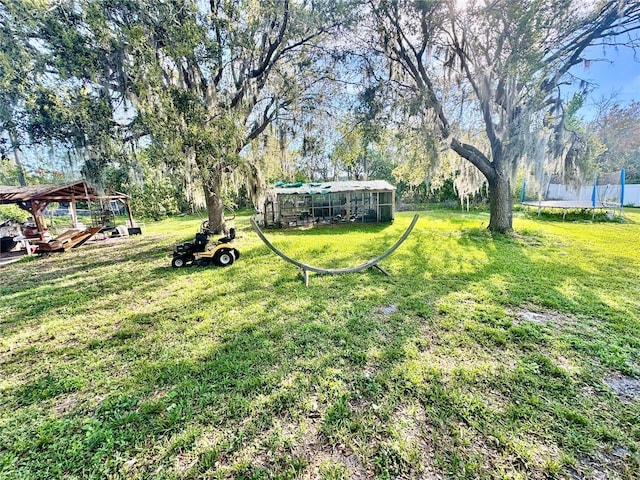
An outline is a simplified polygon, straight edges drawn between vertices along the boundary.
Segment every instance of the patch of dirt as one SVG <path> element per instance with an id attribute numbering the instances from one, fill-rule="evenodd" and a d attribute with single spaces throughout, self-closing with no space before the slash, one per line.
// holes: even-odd
<path id="1" fill-rule="evenodd" d="M 478 392 L 482 397 L 484 403 L 491 411 L 501 415 L 506 413 L 510 400 L 506 396 L 501 393 L 497 391 L 491 390 L 482 390 Z"/>
<path id="2" fill-rule="evenodd" d="M 620 400 L 627 402 L 636 401 L 640 398 L 640 380 L 632 377 L 623 375 L 617 372 L 612 372 L 604 377 L 604 383 L 618 396 Z"/>
<path id="3" fill-rule="evenodd" d="M 617 445 L 610 448 L 605 449 L 591 456 L 583 456 L 579 458 L 576 465 L 568 468 L 571 480 L 607 480 L 613 478 L 619 478 L 619 473 L 627 471 L 632 464 L 636 468 L 638 464 L 638 458 L 634 459 L 630 452 L 623 447 Z"/>
<path id="4" fill-rule="evenodd" d="M 309 421 L 301 430 L 305 431 L 294 450 L 297 455 L 305 459 L 309 462 L 302 473 L 301 478 L 306 479 L 317 479 L 322 478 L 321 473 L 322 465 L 341 464 L 348 470 L 348 478 L 357 479 L 364 479 L 373 478 L 373 472 L 367 470 L 360 462 L 356 454 L 347 446 L 342 444 L 333 446 L 326 443 L 319 430 L 319 422 L 313 421 Z"/>
<path id="5" fill-rule="evenodd" d="M 196 465 L 198 461 L 198 457 L 191 452 L 187 452 L 185 453 L 180 453 L 176 456 L 175 463 L 175 471 L 180 475 L 184 475 Z"/>
<path id="6" fill-rule="evenodd" d="M 606 480 L 609 478 L 606 472 L 599 469 L 597 465 L 590 463 L 588 464 L 581 461 L 578 469 L 571 467 L 568 468 L 569 473 L 571 480 Z"/>
<path id="7" fill-rule="evenodd" d="M 387 305 L 379 307 L 379 312 L 388 317 L 395 313 L 399 311 L 399 309 L 396 305 L 392 304 L 391 305 Z"/>
<path id="8" fill-rule="evenodd" d="M 78 398 L 76 394 L 72 393 L 64 398 L 60 401 L 54 406 L 54 410 L 58 415 L 62 415 L 67 413 L 71 411 L 78 403 Z"/>
<path id="9" fill-rule="evenodd" d="M 554 356 L 555 363 L 558 367 L 566 372 L 571 375 L 574 375 L 580 372 L 580 367 L 570 360 L 563 356 Z"/>
<path id="10" fill-rule="evenodd" d="M 529 304 L 515 310 L 515 314 L 514 323 L 528 322 L 541 325 L 546 325 L 564 327 L 578 327 L 583 332 L 596 332 L 595 326 L 585 321 L 579 321 L 576 319 L 552 310 L 547 310 L 533 304 Z"/>
<path id="11" fill-rule="evenodd" d="M 542 325 L 551 324 L 563 326 L 571 325 L 576 323 L 576 321 L 566 316 L 554 311 L 546 310 L 537 310 L 532 306 L 528 306 L 528 308 L 516 310 L 516 314 L 520 320 Z"/>
<path id="12" fill-rule="evenodd" d="M 543 324 L 547 323 L 548 319 L 546 315 L 540 313 L 525 311 L 527 310 L 518 312 L 519 317 L 524 320 L 527 321 L 538 324 Z"/>
<path id="13" fill-rule="evenodd" d="M 0 363 L 2 363 L 6 360 L 10 358 L 13 354 L 14 351 L 12 350 L 8 350 L 4 352 L 0 352 Z"/>
<path id="14" fill-rule="evenodd" d="M 412 445 L 419 450 L 421 463 L 419 471 L 411 472 L 426 480 L 440 480 L 445 477 L 439 468 L 435 465 L 435 454 L 436 448 L 431 439 L 431 427 L 427 421 L 427 416 L 426 412 L 421 404 L 406 406 L 397 412 L 395 420 L 395 427 L 402 432 L 402 436 L 406 439 L 408 445 Z"/>

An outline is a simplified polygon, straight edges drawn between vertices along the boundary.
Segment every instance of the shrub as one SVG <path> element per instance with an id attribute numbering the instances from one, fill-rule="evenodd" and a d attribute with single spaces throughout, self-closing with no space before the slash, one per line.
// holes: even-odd
<path id="1" fill-rule="evenodd" d="M 22 223 L 26 222 L 32 216 L 26 211 L 21 209 L 16 205 L 2 205 L 0 208 L 0 221 L 13 220 Z"/>

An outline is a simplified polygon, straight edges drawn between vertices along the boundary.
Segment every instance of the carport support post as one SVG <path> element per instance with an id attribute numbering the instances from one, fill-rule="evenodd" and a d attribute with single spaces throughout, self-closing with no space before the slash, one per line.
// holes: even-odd
<path id="1" fill-rule="evenodd" d="M 69 204 L 69 212 L 72 220 L 72 224 L 73 228 L 78 228 L 77 207 L 75 197 L 71 197 L 73 198 Z"/>
<path id="2" fill-rule="evenodd" d="M 30 203 L 30 212 L 34 219 L 41 241 L 45 241 L 45 234 L 47 229 L 45 220 L 42 213 L 47 204 L 46 202 L 41 203 L 33 200 Z"/>
<path id="3" fill-rule="evenodd" d="M 131 228 L 135 227 L 134 220 L 133 218 L 131 209 L 130 204 L 128 199 L 125 199 L 124 201 L 125 207 L 126 205 L 127 213 L 129 218 L 130 226 Z"/>

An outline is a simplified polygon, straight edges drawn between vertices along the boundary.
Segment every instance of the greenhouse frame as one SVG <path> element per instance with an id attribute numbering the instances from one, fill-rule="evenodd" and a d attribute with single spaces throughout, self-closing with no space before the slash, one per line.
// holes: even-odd
<path id="1" fill-rule="evenodd" d="M 319 224 L 393 222 L 395 213 L 395 187 L 383 180 L 373 180 L 371 181 L 345 181 L 314 183 L 277 184 L 269 191 L 263 212 L 265 225 L 272 227 L 286 227 Z"/>

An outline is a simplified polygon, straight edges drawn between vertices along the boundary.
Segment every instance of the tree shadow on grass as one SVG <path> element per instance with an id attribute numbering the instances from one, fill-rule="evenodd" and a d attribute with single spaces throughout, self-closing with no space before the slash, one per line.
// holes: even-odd
<path id="1" fill-rule="evenodd" d="M 492 237 L 479 229 L 440 235 L 422 230 L 388 260 L 395 279 L 364 273 L 333 277 L 314 277 L 310 288 L 305 288 L 293 268 L 260 247 L 244 248 L 242 259 L 227 269 L 173 269 L 155 266 L 138 280 L 158 278 L 184 285 L 180 303 L 158 303 L 142 312 L 132 312 L 113 330 L 78 348 L 74 362 L 60 356 L 60 368 L 4 394 L 20 419 L 42 403 L 44 417 L 25 425 L 22 438 L 6 437 L 1 447 L 16 471 L 38 478 L 63 475 L 136 477 L 213 476 L 215 472 L 235 478 L 270 478 L 300 475 L 317 467 L 317 457 L 366 476 L 416 476 L 428 468 L 443 475 L 487 477 L 499 467 L 514 473 L 543 474 L 540 458 L 525 452 L 555 448 L 574 456 L 583 449 L 594 449 L 594 429 L 631 449 L 634 445 L 610 423 L 610 405 L 601 405 L 602 414 L 587 412 L 590 405 L 580 391 L 589 380 L 567 371 L 561 357 L 577 350 L 581 369 L 594 354 L 557 344 L 563 329 L 515 321 L 510 308 L 528 301 L 552 308 L 589 314 L 580 304 L 598 305 L 593 291 L 585 287 L 569 299 L 562 288 L 567 280 L 588 274 L 572 264 L 554 272 L 554 261 L 531 255 L 531 247 L 512 237 Z M 93 404 L 88 400 L 63 416 L 45 413 L 69 395 L 90 396 L 94 387 L 103 399 Z M 79 385 L 69 383 L 72 367 L 85 372 Z M 463 245 L 463 255 L 451 254 L 448 244 Z M 533 288 L 531 282 L 543 282 L 547 289 Z M 162 282 L 149 285 L 154 292 L 164 286 Z M 106 359 L 96 367 L 90 361 L 99 357 Z M 96 380 L 96 368 L 107 370 Z M 630 419 L 632 409 L 620 410 Z M 612 352 L 604 346 L 600 357 Z"/>
<path id="2" fill-rule="evenodd" d="M 336 415 L 336 405 L 344 405 L 345 399 L 356 400 L 368 394 L 350 385 L 359 381 L 376 390 L 375 381 L 363 375 L 369 349 L 380 347 L 390 368 L 400 356 L 383 353 L 400 347 L 407 336 L 416 332 L 398 321 L 367 318 L 371 312 L 342 311 L 336 316 L 326 314 L 326 308 L 315 307 L 318 291 L 296 290 L 295 301 L 305 306 L 303 311 L 293 310 L 288 318 L 263 313 L 257 318 L 247 318 L 231 327 L 217 321 L 202 331 L 203 348 L 188 353 L 176 346 L 172 348 L 165 343 L 158 346 L 163 351 L 148 357 L 118 387 L 130 394 L 113 393 L 107 396 L 93 413 L 85 412 L 59 419 L 52 419 L 39 425 L 38 431 L 57 431 L 56 437 L 32 442 L 20 453 L 26 469 L 45 462 L 53 466 L 43 472 L 61 474 L 67 469 L 73 474 L 84 475 L 118 471 L 125 457 L 150 441 L 157 443 L 160 454 L 150 459 L 139 458 L 140 466 L 147 472 L 162 467 L 169 471 L 180 453 L 192 451 L 199 438 L 213 427 L 221 436 L 210 449 L 223 464 L 234 465 L 250 443 L 255 442 L 271 452 L 273 459 L 261 465 L 245 465 L 246 471 L 286 473 L 292 457 L 300 456 L 300 466 L 309 461 L 269 436 L 277 424 L 284 421 L 318 423 L 326 432 L 318 438 L 323 443 L 348 417 L 347 413 Z M 130 349 L 143 340 L 144 334 L 112 338 L 94 347 L 111 357 L 114 350 Z M 51 395 L 32 397 L 34 388 L 46 381 L 40 379 L 12 394 L 26 404 L 51 399 Z M 89 438 L 75 428 L 86 421 L 88 413 L 96 429 Z M 50 380 L 52 395 L 69 393 Z M 199 462 L 196 468 L 208 470 L 207 462 Z M 73 451 L 59 447 L 70 444 L 77 445 Z M 110 460 L 117 453 L 126 456 L 117 461 Z M 199 461 L 204 452 L 194 452 Z M 153 467 L 144 464 L 145 460 L 153 462 Z M 101 441 L 110 438 L 108 445 Z M 363 328 L 363 321 L 371 328 Z"/>
<path id="3" fill-rule="evenodd" d="M 463 246 L 463 255 L 452 255 L 445 242 L 427 250 L 422 242 L 427 238 L 419 235 L 413 247 L 413 263 L 407 270 L 415 281 L 407 288 L 409 296 L 417 290 L 416 282 L 425 281 L 435 285 L 431 296 L 424 289 L 420 292 L 432 302 L 434 314 L 430 323 L 441 335 L 440 350 L 458 359 L 452 365 L 443 360 L 446 398 L 451 416 L 450 436 L 460 424 L 475 432 L 470 436 L 497 439 L 497 446 L 483 445 L 475 451 L 487 464 L 504 462 L 504 452 L 514 457 L 524 455 L 518 449 L 527 444 L 528 453 L 523 458 L 522 472 L 545 471 L 541 463 L 556 462 L 558 468 L 566 473 L 573 467 L 562 463 L 560 454 L 548 455 L 551 450 L 575 457 L 588 454 L 601 459 L 608 448 L 617 443 L 633 450 L 638 447 L 631 431 L 612 419 L 617 414 L 639 420 L 639 414 L 615 401 L 604 406 L 612 397 L 585 394 L 584 391 L 602 391 L 601 374 L 607 368 L 623 369 L 628 357 L 638 345 L 632 343 L 630 333 L 637 320 L 629 319 L 622 329 L 619 324 L 627 314 L 626 310 L 613 308 L 600 297 L 597 286 L 580 280 L 593 278 L 593 264 L 588 272 L 567 258 L 558 269 L 558 259 L 535 253 L 536 248 L 520 237 L 494 236 L 478 228 L 451 235 L 449 242 Z M 535 324 L 518 317 L 516 310 L 521 304 L 561 312 L 578 312 L 579 317 L 594 319 L 587 327 L 576 319 L 564 324 Z M 612 471 L 638 471 L 638 463 L 630 457 L 610 465 Z M 467 366 L 465 357 L 479 359 L 492 367 L 484 374 L 474 362 Z M 455 459 L 462 449 L 451 447 L 448 458 Z M 478 461 L 468 452 L 463 455 L 464 464 Z M 425 392 L 425 409 L 433 408 L 431 397 Z M 593 431 L 607 432 L 602 438 L 594 439 Z M 494 364 L 494 357 L 502 357 L 506 363 Z M 582 335 L 589 327 L 594 329 L 589 336 Z M 524 422 L 526 418 L 540 418 L 537 422 Z M 611 270 L 604 262 L 600 267 L 605 271 Z"/>
<path id="4" fill-rule="evenodd" d="M 168 257 L 166 246 L 157 243 L 157 239 L 150 238 L 132 243 L 106 246 L 96 245 L 85 249 L 66 253 L 54 258 L 42 258 L 31 263 L 28 269 L 17 267 L 5 273 L 15 275 L 14 280 L 1 288 L 3 302 L 13 307 L 8 315 L 4 315 L 0 322 L 3 329 L 19 327 L 21 323 L 40 319 L 47 316 L 48 312 L 70 307 L 80 313 L 96 307 L 104 298 L 132 289 L 151 289 L 163 283 L 163 279 L 158 277 L 155 273 L 142 269 L 133 274 L 131 270 L 141 258 L 152 264 L 164 257 Z"/>

